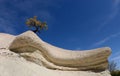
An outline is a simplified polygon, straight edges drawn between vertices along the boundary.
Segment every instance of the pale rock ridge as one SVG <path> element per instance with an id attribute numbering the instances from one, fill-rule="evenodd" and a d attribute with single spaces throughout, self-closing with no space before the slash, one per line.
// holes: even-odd
<path id="1" fill-rule="evenodd" d="M 80 51 L 84 54 L 79 53 L 81 52 L 76 52 L 55 47 L 43 41 L 35 34 L 31 31 L 29 31 L 17 36 L 15 36 L 11 35 L 2 33 L 2 35 L 0 32 L 0 76 L 111 76 L 109 72 L 106 68 L 108 64 L 107 59 L 111 52 L 110 53 L 110 48 L 106 47 L 107 48 L 102 48 L 90 50 L 86 50 L 89 52 Z M 95 58 L 96 56 L 95 62 L 91 63 L 89 63 L 95 60 L 90 58 L 89 57 Z M 60 56 L 62 55 L 57 55 L 61 53 L 62 53 L 64 57 Z M 86 59 L 88 58 L 88 60 L 84 61 L 84 56 Z M 94 71 L 98 71 L 97 72 L 93 72 L 93 70 L 94 68 Z M 86 54 L 86 53 L 90 53 L 91 54 Z M 75 56 L 75 55 L 79 55 L 80 56 Z M 97 67 L 96 70 L 95 69 L 95 67 Z M 77 61 L 80 60 L 81 62 Z M 67 54 L 64 54 L 65 53 Z M 29 62 L 30 61 L 32 62 Z M 38 64 L 35 64 L 36 63 Z M 85 70 L 87 71 L 84 71 Z"/>
<path id="2" fill-rule="evenodd" d="M 14 40 L 15 36 L 8 34 L 0 33 L 0 42 L 1 40 L 0 44 L 0 48 L 8 48 L 12 41 Z"/>
<path id="3" fill-rule="evenodd" d="M 44 65 L 46 67 L 50 69 L 69 70 L 73 71 L 76 70 L 88 70 L 97 71 L 106 70 L 106 69 L 108 65 L 108 60 L 107 62 L 108 57 L 110 54 L 111 53 L 110 48 L 107 47 L 103 48 L 96 49 L 83 51 L 72 51 L 59 48 L 51 45 L 43 41 L 35 34 L 31 31 L 27 31 L 29 32 L 26 32 L 16 37 L 14 41 L 12 43 L 9 48 L 10 50 L 15 52 L 20 53 L 21 57 L 22 56 L 28 60 L 32 61 L 40 65 Z"/>

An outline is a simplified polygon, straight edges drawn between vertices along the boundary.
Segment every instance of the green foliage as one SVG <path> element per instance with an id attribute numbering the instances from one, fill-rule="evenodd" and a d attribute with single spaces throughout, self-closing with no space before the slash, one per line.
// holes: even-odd
<path id="1" fill-rule="evenodd" d="M 30 27 L 35 27 L 35 30 L 32 31 L 35 32 L 35 33 L 41 30 L 45 30 L 43 29 L 47 30 L 48 29 L 47 24 L 46 22 L 42 22 L 38 20 L 37 21 L 37 16 L 35 16 L 32 18 L 27 19 L 26 24 L 27 25 Z"/>

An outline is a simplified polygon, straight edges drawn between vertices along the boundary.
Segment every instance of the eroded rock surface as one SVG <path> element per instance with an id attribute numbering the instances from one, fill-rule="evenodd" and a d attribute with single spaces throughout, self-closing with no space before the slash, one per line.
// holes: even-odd
<path id="1" fill-rule="evenodd" d="M 28 31 L 24 33 L 17 36 L 14 36 L 6 34 L 0 34 L 0 44 L 1 42 L 0 49 L 0 76 L 110 76 L 110 74 L 108 70 L 107 71 L 108 62 L 107 60 L 111 52 L 111 49 L 107 47 L 90 50 L 76 51 L 67 50 L 60 48 L 54 46 L 47 43 L 43 41 L 35 34 L 31 31 Z M 9 41 L 6 41 L 7 40 Z"/>

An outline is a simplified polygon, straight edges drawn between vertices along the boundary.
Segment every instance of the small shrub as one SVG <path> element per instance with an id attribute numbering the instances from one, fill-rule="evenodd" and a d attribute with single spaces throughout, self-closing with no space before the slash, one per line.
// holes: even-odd
<path id="1" fill-rule="evenodd" d="M 116 70 L 117 70 L 117 63 L 113 62 L 115 61 L 110 61 L 112 62 L 109 62 L 109 64 L 108 68 L 110 72 L 112 72 Z"/>
<path id="2" fill-rule="evenodd" d="M 35 16 L 32 18 L 27 19 L 26 24 L 27 25 L 30 27 L 32 27 L 36 29 L 32 31 L 34 32 L 37 33 L 35 32 L 40 32 L 40 31 L 48 28 L 47 25 L 47 23 L 46 22 L 42 22 L 38 20 L 37 21 L 37 16 Z"/>
<path id="3" fill-rule="evenodd" d="M 116 70 L 118 71 L 111 71 L 111 75 L 114 76 L 120 76 L 120 71 Z"/>

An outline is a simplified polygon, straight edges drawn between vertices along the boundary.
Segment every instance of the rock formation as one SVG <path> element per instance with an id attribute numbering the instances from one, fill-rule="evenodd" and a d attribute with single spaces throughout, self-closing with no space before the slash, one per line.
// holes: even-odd
<path id="1" fill-rule="evenodd" d="M 76 51 L 71 50 L 67 50 L 53 46 L 40 39 L 36 34 L 31 31 L 28 31 L 24 33 L 17 36 L 14 36 L 6 34 L 0 34 L 0 76 L 110 76 L 110 74 L 108 70 L 107 71 L 108 62 L 108 58 L 111 52 L 111 49 L 107 47 L 90 50 Z"/>

